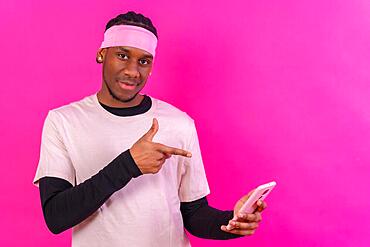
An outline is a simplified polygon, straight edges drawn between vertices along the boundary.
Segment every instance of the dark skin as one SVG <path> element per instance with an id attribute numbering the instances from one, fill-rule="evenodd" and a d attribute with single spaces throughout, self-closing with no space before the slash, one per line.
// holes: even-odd
<path id="1" fill-rule="evenodd" d="M 97 94 L 99 101 L 108 106 L 122 108 L 135 106 L 140 104 L 144 96 L 138 93 L 143 89 L 152 70 L 153 60 L 153 56 L 149 53 L 143 50 L 133 47 L 121 46 L 100 49 L 97 53 L 97 58 L 102 57 L 101 62 L 103 65 L 103 81 L 101 90 Z M 155 174 L 160 170 L 167 159 L 174 155 L 180 155 L 189 158 L 191 157 L 191 153 L 187 151 L 180 149 L 153 142 L 153 138 L 159 130 L 158 120 L 154 118 L 151 127 L 130 149 L 130 153 L 138 167 L 143 174 Z M 266 208 L 266 204 L 262 201 L 258 201 L 255 212 L 251 214 L 240 214 L 239 210 L 243 204 L 248 198 L 252 191 L 243 197 L 234 205 L 234 215 L 237 216 L 236 220 L 230 220 L 228 225 L 221 226 L 221 230 L 231 233 L 245 236 L 254 234 L 254 232 L 258 227 L 261 220 L 261 212 Z"/>
<path id="2" fill-rule="evenodd" d="M 139 93 L 145 85 L 152 69 L 153 57 L 150 53 L 140 49 L 131 47 L 112 47 L 100 49 L 97 54 L 97 57 L 101 56 L 103 59 L 103 82 L 101 90 L 98 93 L 98 99 L 102 103 L 112 107 L 132 107 L 140 104 L 144 96 L 139 94 Z M 125 89 L 119 85 L 126 82 L 135 85 L 135 89 Z"/>

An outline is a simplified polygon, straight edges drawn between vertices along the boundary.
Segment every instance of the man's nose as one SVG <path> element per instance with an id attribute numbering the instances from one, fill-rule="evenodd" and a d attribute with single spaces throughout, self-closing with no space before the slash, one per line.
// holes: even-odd
<path id="1" fill-rule="evenodd" d="M 138 69 L 137 63 L 135 61 L 131 61 L 127 63 L 126 64 L 126 65 L 123 71 L 126 76 L 132 78 L 139 78 L 140 75 Z"/>

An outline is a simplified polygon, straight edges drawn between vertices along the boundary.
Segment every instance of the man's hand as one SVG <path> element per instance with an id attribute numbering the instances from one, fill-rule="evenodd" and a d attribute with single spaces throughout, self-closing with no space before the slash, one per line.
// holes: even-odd
<path id="1" fill-rule="evenodd" d="M 191 157 L 191 153 L 184 150 L 168 146 L 158 143 L 152 141 L 159 128 L 158 121 L 154 117 L 152 125 L 148 132 L 141 137 L 129 150 L 135 162 L 140 170 L 144 174 L 150 173 L 154 174 L 158 172 L 161 168 L 165 161 L 173 155 L 181 155 L 187 157 Z"/>
<path id="2" fill-rule="evenodd" d="M 250 214 L 239 213 L 239 210 L 249 197 L 253 191 L 253 190 L 245 196 L 240 199 L 236 204 L 234 208 L 234 219 L 230 220 L 228 226 L 222 225 L 221 230 L 231 233 L 245 236 L 254 234 L 255 230 L 258 228 L 260 220 L 262 220 L 261 213 L 267 206 L 265 202 L 258 199 L 255 212 Z"/>

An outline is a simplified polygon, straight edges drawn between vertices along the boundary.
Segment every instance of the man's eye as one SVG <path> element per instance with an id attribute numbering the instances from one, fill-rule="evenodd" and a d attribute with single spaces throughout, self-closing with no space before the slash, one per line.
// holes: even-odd
<path id="1" fill-rule="evenodd" d="M 129 57 L 125 54 L 118 54 L 119 57 L 123 59 L 127 59 Z"/>
<path id="2" fill-rule="evenodd" d="M 145 65 L 149 64 L 149 61 L 145 59 L 141 59 L 139 62 L 141 63 L 139 64 Z"/>

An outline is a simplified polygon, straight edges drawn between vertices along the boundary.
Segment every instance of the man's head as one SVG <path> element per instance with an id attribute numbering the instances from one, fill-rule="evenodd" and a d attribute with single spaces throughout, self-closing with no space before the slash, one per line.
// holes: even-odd
<path id="1" fill-rule="evenodd" d="M 103 64 L 103 84 L 101 92 L 101 96 L 107 101 L 115 103 L 120 103 L 136 105 L 139 99 L 138 94 L 144 86 L 152 69 L 154 51 L 155 47 L 152 43 L 157 40 L 157 32 L 150 19 L 140 14 L 131 11 L 125 14 L 121 14 L 109 21 L 106 26 L 105 39 L 101 48 L 97 51 L 96 61 Z M 117 37 L 122 37 L 122 41 L 117 45 Z"/>

